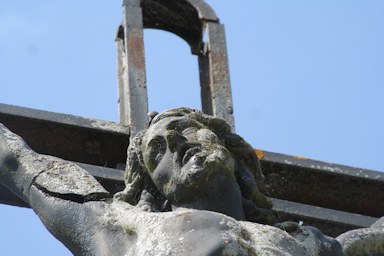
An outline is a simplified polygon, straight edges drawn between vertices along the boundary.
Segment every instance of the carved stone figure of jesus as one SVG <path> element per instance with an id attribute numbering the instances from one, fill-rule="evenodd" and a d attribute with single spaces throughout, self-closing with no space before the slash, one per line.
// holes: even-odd
<path id="1" fill-rule="evenodd" d="M 258 159 L 252 147 L 239 136 L 231 133 L 229 125 L 224 120 L 206 115 L 195 109 L 179 108 L 166 111 L 154 117 L 149 127 L 136 135 L 129 146 L 125 180 L 126 189 L 112 196 L 90 174 L 75 164 L 61 159 L 36 153 L 19 137 L 0 124 L 0 182 L 31 206 L 49 231 L 75 255 L 262 255 L 343 255 L 341 245 L 351 237 L 347 235 L 340 242 L 322 234 L 318 229 L 290 223 L 276 224 L 278 220 L 273 212 L 270 200 L 260 192 L 263 180 Z"/>

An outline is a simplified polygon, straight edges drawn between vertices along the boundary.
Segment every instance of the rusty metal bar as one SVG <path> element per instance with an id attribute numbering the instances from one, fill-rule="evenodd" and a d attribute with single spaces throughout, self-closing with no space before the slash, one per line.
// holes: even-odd
<path id="1" fill-rule="evenodd" d="M 143 31 L 143 20 L 140 0 L 123 0 L 123 25 L 119 27 L 117 42 L 118 55 L 119 91 L 119 106 L 120 120 L 123 124 L 131 126 L 131 135 L 133 136 L 138 132 L 147 126 L 148 101 L 147 97 L 146 76 L 144 52 Z"/>
<path id="2" fill-rule="evenodd" d="M 201 0 L 188 0 L 188 3 L 192 5 L 197 11 L 200 19 L 202 20 L 209 21 L 218 21 L 218 19 L 214 11 L 205 1 Z"/>
<path id="3" fill-rule="evenodd" d="M 213 10 L 203 0 L 176 0 L 172 1 L 156 0 L 124 0 L 124 20 L 118 31 L 116 41 L 118 60 L 119 114 L 121 123 L 131 126 L 131 136 L 135 135 L 138 131 L 146 127 L 147 123 L 148 104 L 146 82 L 144 54 L 143 28 L 152 28 L 165 30 L 180 36 L 190 45 L 192 54 L 198 55 L 201 85 L 202 105 L 202 112 L 223 118 L 234 128 L 233 108 L 228 63 L 224 26 L 220 23 Z M 208 35 L 208 41 L 204 43 L 203 38 L 206 31 Z"/>
<path id="4" fill-rule="evenodd" d="M 198 57 L 199 69 L 200 85 L 201 91 L 202 109 L 204 113 L 211 115 L 213 115 L 213 106 L 211 96 L 212 96 L 211 89 L 211 82 L 210 73 L 206 71 L 209 70 L 209 59 L 207 55 L 203 55 L 199 55 Z"/>
<path id="5" fill-rule="evenodd" d="M 298 222 L 302 221 L 304 225 L 310 225 L 318 228 L 325 234 L 334 237 L 353 229 L 370 227 L 378 218 L 346 212 L 309 205 L 278 199 L 272 198 L 273 205 L 273 209 L 278 212 L 279 221 L 294 221 Z"/>
<path id="6" fill-rule="evenodd" d="M 235 127 L 234 125 L 233 108 L 229 71 L 225 33 L 223 25 L 215 22 L 207 22 L 206 26 L 208 35 L 208 41 L 206 44 L 206 48 L 203 53 L 203 56 L 199 56 L 199 64 L 201 80 L 201 88 L 203 111 L 209 114 L 223 118 L 229 123 L 234 131 Z"/>
<path id="7" fill-rule="evenodd" d="M 0 122 L 6 126 L 13 132 L 21 136 L 28 144 L 32 149 L 39 153 L 56 156 L 68 160 L 96 165 L 114 168 L 121 163 L 125 164 L 126 158 L 126 153 L 129 142 L 129 127 L 111 122 L 85 118 L 69 115 L 37 110 L 9 105 L 4 104 L 0 104 Z"/>
<path id="8" fill-rule="evenodd" d="M 117 32 L 115 43 L 116 41 L 117 59 L 117 67 L 118 89 L 118 114 L 119 120 L 121 124 L 129 125 L 130 121 L 130 116 L 128 110 L 128 106 L 127 102 L 129 98 L 128 97 L 128 77 L 126 56 L 124 39 L 125 33 L 123 25 L 120 25 Z"/>
<path id="9" fill-rule="evenodd" d="M 377 217 L 384 216 L 384 173 L 358 168 L 329 163 L 298 157 L 268 152 L 263 152 L 261 162 L 262 169 L 265 176 L 265 190 L 271 197 L 338 210 L 348 212 Z"/>

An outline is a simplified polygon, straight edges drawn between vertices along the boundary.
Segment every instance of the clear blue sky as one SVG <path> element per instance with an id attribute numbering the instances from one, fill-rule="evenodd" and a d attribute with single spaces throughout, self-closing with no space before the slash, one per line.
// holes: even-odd
<path id="1" fill-rule="evenodd" d="M 231 1 L 207 0 L 226 26 L 236 126 L 236 131 L 257 148 L 380 171 L 384 170 L 383 148 L 384 144 L 384 0 L 325 0 L 321 1 L 295 0 L 253 0 Z M 0 2 L 0 102 L 10 104 L 113 121 L 117 121 L 117 92 L 114 38 L 116 29 L 121 20 L 121 1 L 12 0 Z M 186 106 L 200 108 L 199 85 L 196 57 L 192 56 L 186 43 L 169 33 L 147 30 L 145 34 L 150 109 L 160 111 L 171 107 Z M 30 210 L 0 205 L 1 226 L 0 231 L 0 249 L 2 255 L 72 255 L 48 234 Z"/>

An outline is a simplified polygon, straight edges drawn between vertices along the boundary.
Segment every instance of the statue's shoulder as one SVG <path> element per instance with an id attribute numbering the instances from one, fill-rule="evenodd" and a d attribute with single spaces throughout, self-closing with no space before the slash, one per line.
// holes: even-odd
<path id="1" fill-rule="evenodd" d="M 126 255 L 266 255 L 266 251 L 272 255 L 279 255 L 279 253 L 290 253 L 290 255 L 317 255 L 308 253 L 307 248 L 299 241 L 280 229 L 271 226 L 243 221 L 239 221 L 226 215 L 210 211 L 187 209 L 180 209 L 170 212 L 144 212 L 133 206 L 126 205 L 126 210 L 122 211 L 124 207 L 124 202 L 118 206 L 120 214 L 124 212 L 124 216 L 119 217 L 119 225 L 128 233 L 135 238 L 136 245 L 129 250 Z M 289 248 L 282 249 L 284 245 L 289 245 Z"/>

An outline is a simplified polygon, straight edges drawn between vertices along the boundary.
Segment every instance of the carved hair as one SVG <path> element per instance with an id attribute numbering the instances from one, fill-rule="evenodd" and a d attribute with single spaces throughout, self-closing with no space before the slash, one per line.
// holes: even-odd
<path id="1" fill-rule="evenodd" d="M 150 126 L 165 118 L 172 117 L 183 117 L 196 120 L 214 132 L 223 141 L 235 160 L 235 176 L 241 192 L 243 200 L 243 206 L 247 220 L 262 223 L 273 224 L 275 220 L 271 210 L 272 205 L 270 199 L 268 198 L 259 191 L 262 185 L 264 178 L 261 172 L 259 160 L 252 147 L 241 137 L 231 132 L 230 126 L 222 119 L 207 115 L 198 110 L 186 108 L 178 108 L 165 111 L 152 119 Z M 147 130 L 143 130 L 136 135 L 132 141 L 128 149 L 128 156 L 125 177 L 125 190 L 115 195 L 115 197 L 142 208 L 149 211 L 167 211 L 171 210 L 167 200 L 155 186 L 144 164 L 142 146 L 143 138 Z"/>

